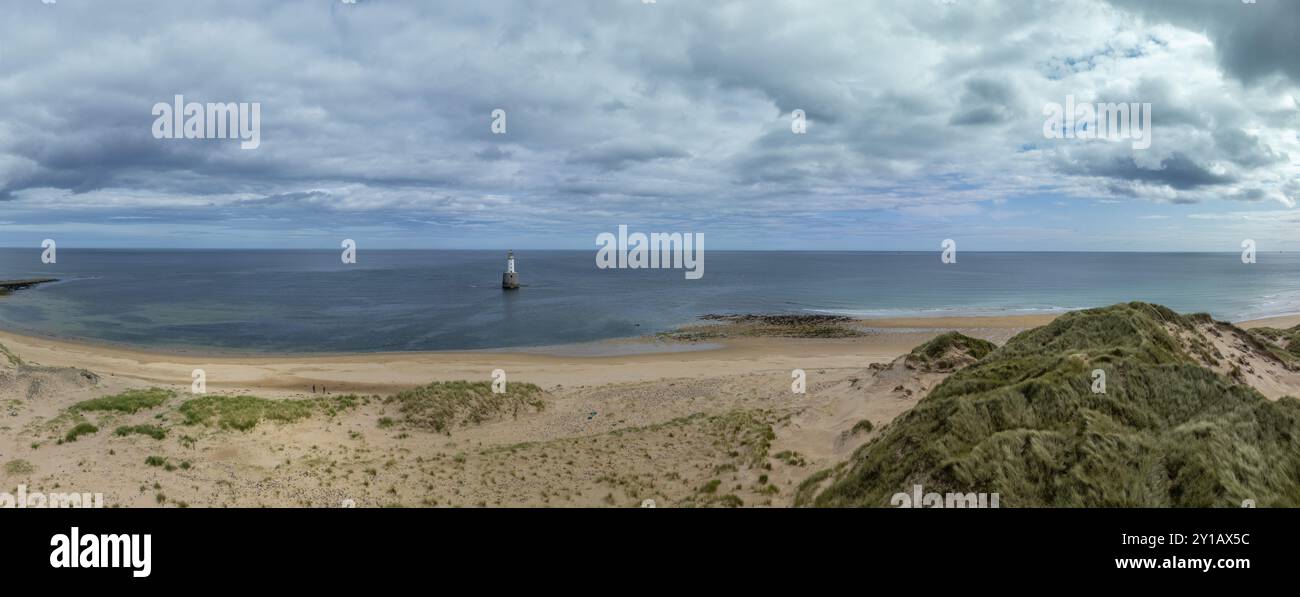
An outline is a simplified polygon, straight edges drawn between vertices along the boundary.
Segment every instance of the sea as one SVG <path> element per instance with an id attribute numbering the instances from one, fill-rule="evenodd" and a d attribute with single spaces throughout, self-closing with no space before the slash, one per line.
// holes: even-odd
<path id="1" fill-rule="evenodd" d="M 505 291 L 500 287 L 506 251 L 370 250 L 359 252 L 356 264 L 343 264 L 340 251 L 266 250 L 162 250 L 58 249 L 56 264 L 43 264 L 38 249 L 0 249 L 0 279 L 54 277 L 60 280 L 0 297 L 0 328 L 26 334 L 156 349 L 200 349 L 237 353 L 320 353 L 461 350 L 557 346 L 650 335 L 696 321 L 706 313 L 819 313 L 871 318 L 1055 313 L 1130 301 L 1152 301 L 1182 312 L 1203 312 L 1231 321 L 1300 312 L 1300 253 L 1261 253 L 1248 265 L 1238 253 L 960 252 L 955 263 L 943 263 L 939 252 L 707 251 L 703 278 L 687 279 L 682 269 L 600 269 L 593 251 L 515 250 L 522 289 Z"/>

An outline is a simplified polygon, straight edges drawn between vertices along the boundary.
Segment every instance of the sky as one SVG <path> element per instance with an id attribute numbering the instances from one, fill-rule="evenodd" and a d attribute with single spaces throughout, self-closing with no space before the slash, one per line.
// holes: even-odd
<path id="1" fill-rule="evenodd" d="M 307 0 L 192 2 L 129 0 L 5 0 L 0 21 L 0 247 L 37 247 L 48 237 L 65 247 L 337 248 L 344 237 L 363 248 L 594 249 L 596 236 L 626 223 L 632 231 L 703 233 L 709 249 L 937 250 L 950 237 L 964 250 L 1238 251 L 1246 238 L 1263 250 L 1300 250 L 1300 35 L 1300 2 L 1289 0 L 586 0 L 547 1 Z M 245 150 L 238 139 L 156 138 L 155 103 L 258 103 L 260 146 Z M 1120 139 L 1049 138 L 1046 109 L 1071 97 L 1079 103 L 1150 104 L 1149 148 Z M 804 114 L 804 132 L 794 132 L 795 111 Z"/>

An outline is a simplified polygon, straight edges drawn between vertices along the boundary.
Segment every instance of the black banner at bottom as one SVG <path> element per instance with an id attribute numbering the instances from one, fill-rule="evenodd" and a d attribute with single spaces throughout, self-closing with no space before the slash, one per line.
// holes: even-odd
<path id="1" fill-rule="evenodd" d="M 5 578 L 54 583 L 49 586 L 193 588 L 196 577 L 225 582 L 256 578 L 259 588 L 281 584 L 298 589 L 379 578 L 387 582 L 429 583 L 431 578 L 480 578 L 497 586 L 564 587 L 593 573 L 633 574 L 635 588 L 724 584 L 732 588 L 830 581 L 873 583 L 889 577 L 922 579 L 927 586 L 959 586 L 997 579 L 996 586 L 1049 578 L 1058 587 L 1106 587 L 1132 583 L 1206 587 L 1287 577 L 1294 568 L 1291 546 L 1300 511 L 1264 509 L 1178 510 L 1124 509 L 1052 510 L 993 509 L 749 510 L 624 509 L 620 510 L 182 509 L 0 509 L 7 553 L 0 563 Z"/>

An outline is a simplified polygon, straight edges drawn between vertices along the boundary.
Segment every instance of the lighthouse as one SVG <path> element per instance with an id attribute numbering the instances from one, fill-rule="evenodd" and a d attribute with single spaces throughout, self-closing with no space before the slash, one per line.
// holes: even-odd
<path id="1" fill-rule="evenodd" d="M 503 275 L 502 286 L 504 290 L 518 289 L 519 285 L 518 276 L 515 267 L 515 260 L 512 249 L 507 255 L 507 268 Z"/>

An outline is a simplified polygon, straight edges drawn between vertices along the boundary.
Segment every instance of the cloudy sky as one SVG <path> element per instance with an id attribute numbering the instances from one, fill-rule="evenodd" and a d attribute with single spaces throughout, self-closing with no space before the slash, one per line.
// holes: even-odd
<path id="1" fill-rule="evenodd" d="M 1236 250 L 1246 237 L 1266 250 L 1300 250 L 1300 3 L 1292 0 L 858 0 L 482 0 L 451 2 L 420 0 L 283 0 L 271 1 L 5 0 L 0 25 L 0 246 L 37 246 L 48 237 L 67 247 L 336 247 L 350 237 L 364 248 L 593 248 L 595 235 L 626 223 L 635 230 L 701 232 L 714 249 L 936 249 L 945 237 L 967 250 Z M 261 106 L 261 147 L 242 151 L 238 140 L 154 139 L 152 107 L 179 94 L 194 102 L 258 102 Z M 1149 149 L 1135 150 L 1129 142 L 1045 138 L 1044 107 L 1071 96 L 1082 102 L 1150 102 L 1154 126 Z M 807 114 L 807 133 L 791 132 L 793 110 Z M 506 111 L 506 134 L 492 134 L 492 113 Z"/>

